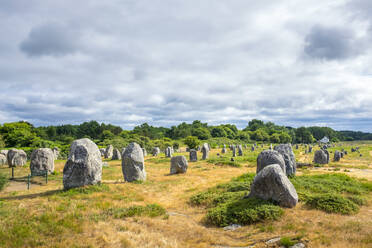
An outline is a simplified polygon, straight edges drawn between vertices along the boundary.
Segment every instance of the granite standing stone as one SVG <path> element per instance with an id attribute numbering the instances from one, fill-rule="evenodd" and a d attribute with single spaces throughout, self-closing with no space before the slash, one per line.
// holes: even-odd
<path id="1" fill-rule="evenodd" d="M 334 161 L 336 162 L 340 161 L 341 157 L 342 157 L 342 153 L 338 151 L 335 151 L 334 156 Z"/>
<path id="2" fill-rule="evenodd" d="M 316 152 L 315 150 L 314 157 L 314 163 L 321 164 L 327 164 L 328 162 L 327 154 L 322 150 L 317 150 Z"/>
<path id="3" fill-rule="evenodd" d="M 152 155 L 154 156 L 158 156 L 160 153 L 160 148 L 158 147 L 154 147 L 152 151 Z"/>
<path id="4" fill-rule="evenodd" d="M 48 174 L 54 172 L 54 167 L 55 153 L 49 148 L 38 148 L 32 152 L 30 160 L 30 169 L 32 174 L 40 174 L 44 172 L 44 171 L 48 171 Z"/>
<path id="5" fill-rule="evenodd" d="M 188 166 L 187 160 L 186 160 L 185 156 L 175 156 L 171 158 L 171 161 L 170 174 L 186 173 Z"/>
<path id="6" fill-rule="evenodd" d="M 104 154 L 105 159 L 112 159 L 114 147 L 112 145 L 108 145 L 105 151 L 105 156 Z"/>
<path id="7" fill-rule="evenodd" d="M 9 167 L 22 166 L 26 165 L 27 161 L 27 154 L 22 150 L 15 149 L 11 149 L 10 151 L 9 149 L 7 156 L 7 160 Z"/>
<path id="8" fill-rule="evenodd" d="M 286 173 L 286 167 L 285 162 L 282 155 L 277 151 L 273 150 L 264 150 L 258 155 L 257 160 L 257 165 L 256 174 L 257 174 L 264 168 L 269 165 L 276 164 L 278 164 L 282 169 L 285 175 Z"/>
<path id="9" fill-rule="evenodd" d="M 190 162 L 197 162 L 198 158 L 197 157 L 197 151 L 193 149 L 191 149 L 189 154 L 190 160 Z"/>
<path id="10" fill-rule="evenodd" d="M 203 153 L 202 158 L 204 160 L 208 159 L 209 155 L 209 149 L 207 144 L 206 143 L 202 146 L 201 151 Z"/>
<path id="11" fill-rule="evenodd" d="M 63 184 L 65 189 L 67 189 L 89 185 L 93 185 L 101 183 L 102 169 L 102 161 L 100 152 L 97 146 L 94 142 L 87 138 L 76 140 L 71 144 L 70 149 L 69 155 L 67 161 L 63 170 Z"/>
<path id="12" fill-rule="evenodd" d="M 112 158 L 112 160 L 120 160 L 122 159 L 122 155 L 118 149 L 116 148 L 114 148 Z"/>
<path id="13" fill-rule="evenodd" d="M 125 151 L 123 155 L 122 162 L 122 171 L 124 176 L 124 180 L 128 182 L 139 181 L 145 181 L 146 179 L 146 174 L 144 160 L 143 152 L 141 148 L 138 144 L 133 142 L 129 144 Z"/>
<path id="14" fill-rule="evenodd" d="M 286 168 L 286 174 L 287 176 L 291 175 L 295 175 L 296 171 L 296 161 L 294 153 L 290 144 L 281 144 L 279 145 L 274 147 L 274 150 L 278 151 L 283 157 L 285 162 Z"/>

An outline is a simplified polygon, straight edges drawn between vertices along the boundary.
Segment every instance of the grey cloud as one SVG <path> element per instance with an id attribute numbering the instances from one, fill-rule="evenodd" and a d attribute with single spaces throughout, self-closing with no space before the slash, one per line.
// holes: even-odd
<path id="1" fill-rule="evenodd" d="M 77 32 L 70 27 L 54 23 L 50 23 L 41 26 L 33 27 L 28 36 L 25 40 L 21 42 L 20 47 L 21 51 L 30 56 L 35 56 L 35 57 L 48 55 L 51 56 L 61 56 L 73 53 L 77 50 L 79 37 Z"/>
<path id="2" fill-rule="evenodd" d="M 347 28 L 329 27 L 317 25 L 311 29 L 309 33 L 305 38 L 306 44 L 304 50 L 305 54 L 312 58 L 316 59 L 333 60 L 340 60 L 345 59 L 359 55 L 360 49 L 358 41 L 354 34 L 351 30 Z"/>

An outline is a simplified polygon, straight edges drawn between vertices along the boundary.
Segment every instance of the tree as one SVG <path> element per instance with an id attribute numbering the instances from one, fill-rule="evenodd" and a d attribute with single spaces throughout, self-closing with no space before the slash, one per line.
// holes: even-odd
<path id="1" fill-rule="evenodd" d="M 297 142 L 302 143 L 313 143 L 314 141 L 314 139 L 311 133 L 308 129 L 304 127 L 299 127 L 301 128 L 297 128 L 296 133 L 296 138 Z"/>
<path id="2" fill-rule="evenodd" d="M 227 134 L 224 128 L 220 126 L 216 127 L 214 127 L 211 132 L 212 137 L 227 137 Z"/>
<path id="3" fill-rule="evenodd" d="M 289 134 L 285 132 L 281 132 L 280 135 L 280 142 L 283 143 L 291 143 L 292 139 L 290 135 Z"/>
<path id="4" fill-rule="evenodd" d="M 281 142 L 280 135 L 279 133 L 273 133 L 270 137 L 270 142 L 275 143 L 279 143 Z"/>
<path id="5" fill-rule="evenodd" d="M 206 128 L 201 127 L 199 128 L 193 129 L 192 132 L 192 136 L 195 136 L 202 140 L 206 140 L 211 137 L 209 130 Z"/>
<path id="6" fill-rule="evenodd" d="M 197 137 L 193 136 L 189 136 L 185 138 L 184 143 L 191 149 L 195 149 L 199 146 L 200 142 L 200 141 Z"/>

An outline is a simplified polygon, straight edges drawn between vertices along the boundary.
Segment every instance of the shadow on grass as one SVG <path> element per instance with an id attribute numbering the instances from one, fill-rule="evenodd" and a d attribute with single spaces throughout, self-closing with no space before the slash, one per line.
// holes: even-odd
<path id="1" fill-rule="evenodd" d="M 59 193 L 64 192 L 64 190 L 60 189 L 56 190 L 52 190 L 44 192 L 32 194 L 23 195 L 17 196 L 1 197 L 0 200 L 18 200 L 29 199 L 33 199 L 38 197 L 42 197 L 49 196 Z"/>

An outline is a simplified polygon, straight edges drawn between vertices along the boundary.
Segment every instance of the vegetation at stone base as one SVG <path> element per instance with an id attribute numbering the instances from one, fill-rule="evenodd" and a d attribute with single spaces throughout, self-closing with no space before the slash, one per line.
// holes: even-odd
<path id="1" fill-rule="evenodd" d="M 112 216 L 115 218 L 122 219 L 122 218 L 138 216 L 142 216 L 155 217 L 162 216 L 166 214 L 166 210 L 164 208 L 157 204 L 149 204 L 145 206 L 133 206 L 125 208 L 111 208 L 106 211 L 105 214 Z"/>
<path id="2" fill-rule="evenodd" d="M 206 223 L 218 226 L 226 226 L 230 224 L 250 224 L 267 220 L 276 220 L 283 214 L 283 210 L 273 202 L 252 198 L 244 199 L 243 197 L 249 193 L 250 186 L 253 181 L 255 174 L 249 173 L 236 178 L 225 184 L 221 184 L 195 195 L 190 198 L 190 205 L 207 207 L 208 211 L 205 219 Z M 321 175 L 309 175 L 297 176 L 290 178 L 296 189 L 299 196 L 299 201 L 304 202 L 306 206 L 324 211 L 328 213 L 353 214 L 359 212 L 359 205 L 363 205 L 367 202 L 365 198 L 372 190 L 372 182 L 355 179 L 343 174 L 323 174 Z"/>
<path id="3" fill-rule="evenodd" d="M 0 173 L 0 191 L 2 191 L 4 189 L 8 182 L 8 180 L 7 176 Z"/>

